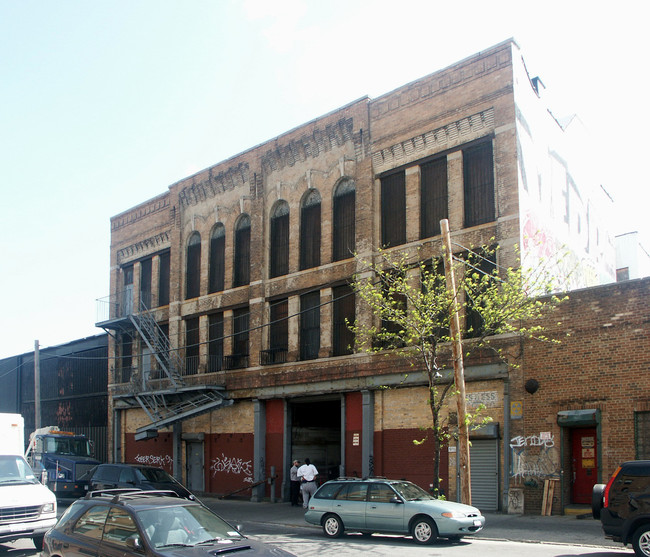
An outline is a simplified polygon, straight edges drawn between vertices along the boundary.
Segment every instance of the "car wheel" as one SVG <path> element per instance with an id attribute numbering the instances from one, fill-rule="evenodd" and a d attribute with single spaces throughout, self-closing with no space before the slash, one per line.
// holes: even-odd
<path id="1" fill-rule="evenodd" d="M 43 549 L 44 535 L 36 535 L 31 538 L 35 547 L 38 551 L 42 551 Z"/>
<path id="2" fill-rule="evenodd" d="M 324 517 L 322 525 L 323 525 L 323 530 L 326 536 L 333 538 L 337 538 L 343 535 L 344 529 L 343 523 L 339 517 L 333 514 L 329 514 Z"/>
<path id="3" fill-rule="evenodd" d="M 650 557 L 650 523 L 646 523 L 637 528 L 632 537 L 632 546 L 637 556 L 642 557 Z"/>
<path id="4" fill-rule="evenodd" d="M 420 544 L 431 544 L 436 541 L 438 535 L 437 528 L 433 520 L 427 517 L 419 517 L 412 523 L 411 533 L 415 541 Z"/>
<path id="5" fill-rule="evenodd" d="M 606 484 L 594 484 L 592 491 L 592 515 L 594 519 L 599 520 L 600 518 L 601 512 L 603 505 L 603 495 Z"/>

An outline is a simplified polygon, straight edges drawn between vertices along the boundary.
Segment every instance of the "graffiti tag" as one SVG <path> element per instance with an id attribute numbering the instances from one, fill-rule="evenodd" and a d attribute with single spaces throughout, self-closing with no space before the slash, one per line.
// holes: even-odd
<path id="1" fill-rule="evenodd" d="M 222 453 L 221 457 L 217 457 L 213 459 L 210 467 L 213 477 L 219 472 L 238 475 L 244 474 L 247 478 L 243 481 L 252 483 L 252 463 L 250 460 L 246 461 L 240 458 L 232 457 L 227 457 Z"/>
<path id="2" fill-rule="evenodd" d="M 168 455 L 142 455 L 138 454 L 135 458 L 135 461 L 141 464 L 153 465 L 162 467 L 167 466 L 171 466 L 173 462 L 173 458 Z"/>

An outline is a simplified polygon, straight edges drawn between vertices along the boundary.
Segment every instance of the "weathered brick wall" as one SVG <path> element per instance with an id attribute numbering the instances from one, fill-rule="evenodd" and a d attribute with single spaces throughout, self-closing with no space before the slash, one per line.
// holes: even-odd
<path id="1" fill-rule="evenodd" d="M 571 292 L 569 300 L 560 306 L 546 321 L 549 335 L 561 344 L 530 341 L 525 344 L 523 362 L 520 372 L 511 376 L 512 398 L 523 403 L 523 420 L 512 420 L 512 436 L 527 436 L 549 431 L 553 435 L 558 458 L 561 449 L 569 455 L 569 433 L 557 424 L 558 411 L 589 409 L 600 409 L 600 476 L 595 483 L 604 482 L 621 462 L 635 458 L 634 412 L 650 410 L 650 306 L 650 279 L 642 279 Z M 541 488 L 530 487 L 526 493 L 526 507 L 539 508 L 541 501 Z M 564 471 L 564 503 L 570 500 L 569 456 L 563 463 L 557 462 Z M 536 379 L 540 386 L 535 394 L 528 394 L 523 387 L 528 379 Z M 557 490 L 554 510 L 559 512 L 561 495 Z"/>

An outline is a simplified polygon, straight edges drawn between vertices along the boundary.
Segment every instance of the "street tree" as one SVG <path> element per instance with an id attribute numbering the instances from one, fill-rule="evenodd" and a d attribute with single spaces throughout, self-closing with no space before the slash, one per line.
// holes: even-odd
<path id="1" fill-rule="evenodd" d="M 465 249 L 453 259 L 456 289 L 455 298 L 447 284 L 442 258 L 423 258 L 420 250 L 414 255 L 412 251 L 379 249 L 369 257 L 356 256 L 361 271 L 353 277 L 352 286 L 358 298 L 369 307 L 373 319 L 369 322 L 356 320 L 350 327 L 355 334 L 357 348 L 362 351 L 395 355 L 406 360 L 415 371 L 425 373 L 428 384 L 428 404 L 432 420 L 426 436 L 433 442 L 434 461 L 433 494 L 440 494 L 440 449 L 450 440 L 449 413 L 443 412 L 448 398 L 460 393 L 448 366 L 452 340 L 460 341 L 464 355 L 471 355 L 472 351 L 488 348 L 510 365 L 517 365 L 508 360 L 501 343 L 494 338 L 498 335 L 514 335 L 551 342 L 544 334 L 541 318 L 563 301 L 566 297 L 551 294 L 540 298 L 539 294 L 547 294 L 558 290 L 547 263 L 541 263 L 533 269 L 515 267 L 501 268 L 496 264 L 499 248 L 489 246 L 478 249 Z M 479 406 L 475 411 L 456 416 L 459 424 L 465 423 L 471 428 L 487 422 L 480 416 L 484 407 Z M 450 321 L 456 313 L 464 324 L 462 338 L 451 338 Z M 413 440 L 418 445 L 424 440 Z"/>

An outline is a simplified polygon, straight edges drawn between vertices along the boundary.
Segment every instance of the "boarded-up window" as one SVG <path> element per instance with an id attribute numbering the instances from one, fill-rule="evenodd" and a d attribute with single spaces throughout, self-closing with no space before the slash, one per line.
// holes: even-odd
<path id="1" fill-rule="evenodd" d="M 159 255 L 159 270 L 158 293 L 158 306 L 164 306 L 169 304 L 170 299 L 170 252 L 165 252 Z"/>
<path id="2" fill-rule="evenodd" d="M 321 231 L 321 197 L 318 191 L 312 189 L 307 193 L 303 199 L 301 210 L 300 239 L 300 269 L 306 269 L 320 266 Z"/>
<path id="3" fill-rule="evenodd" d="M 406 243 L 406 208 L 405 185 L 405 173 L 402 171 L 381 178 L 381 242 L 383 247 L 392 247 Z"/>
<path id="4" fill-rule="evenodd" d="M 233 285 L 235 287 L 249 284 L 250 280 L 250 254 L 251 232 L 251 224 L 250 217 L 246 214 L 242 214 L 237 222 L 235 232 L 234 274 L 233 279 Z"/>
<path id="5" fill-rule="evenodd" d="M 635 434 L 636 456 L 636 460 L 646 460 L 650 459 L 650 412 L 646 411 L 642 412 L 635 412 Z"/>
<path id="6" fill-rule="evenodd" d="M 337 187 L 333 200 L 333 243 L 332 248 L 334 261 L 344 260 L 352 257 L 355 251 L 355 204 L 356 198 L 355 185 L 352 180 L 346 179 L 341 182 Z"/>
<path id="7" fill-rule="evenodd" d="M 287 275 L 289 267 L 289 204 L 285 201 L 281 200 L 276 203 L 273 210 L 270 222 L 270 278 Z"/>
<path id="8" fill-rule="evenodd" d="M 495 199 L 493 165 L 493 151 L 491 142 L 485 142 L 463 150 L 464 201 L 465 209 L 464 213 L 465 219 L 465 227 L 473 226 L 484 223 L 495 221 Z"/>
<path id="9" fill-rule="evenodd" d="M 209 338 L 208 345 L 208 372 L 216 372 L 223 369 L 223 353 L 224 322 L 223 313 L 217 313 L 208 315 L 208 334 Z"/>
<path id="10" fill-rule="evenodd" d="M 407 309 L 407 299 L 405 294 L 397 290 L 392 291 L 393 273 L 387 272 L 382 277 L 382 284 L 383 296 L 386 301 L 388 306 L 392 308 L 391 312 L 383 317 L 381 325 L 383 330 L 389 335 L 384 339 L 380 339 L 379 346 L 384 349 L 390 349 L 404 346 L 404 342 L 401 334 L 402 328 L 401 321 Z M 397 278 L 398 282 L 401 279 Z"/>
<path id="11" fill-rule="evenodd" d="M 431 162 L 421 165 L 421 186 L 420 193 L 421 197 L 420 224 L 420 230 L 421 238 L 427 238 L 441 234 L 440 221 L 448 217 L 447 163 L 446 157 L 442 157 Z"/>
<path id="12" fill-rule="evenodd" d="M 186 273 L 186 299 L 195 298 L 199 296 L 200 286 L 200 270 L 201 248 L 201 240 L 198 232 L 194 232 L 190 237 L 187 248 Z"/>
<path id="13" fill-rule="evenodd" d="M 301 306 L 300 323 L 300 360 L 306 360 L 318 358 L 320 347 L 320 291 L 303 294 L 300 299 Z"/>
<path id="14" fill-rule="evenodd" d="M 465 323 L 465 336 L 469 338 L 476 338 L 482 335 L 485 328 L 483 319 L 481 316 L 476 298 L 477 292 L 467 292 Z M 471 259 L 471 267 L 468 267 L 466 272 L 472 274 L 478 274 L 479 277 L 487 277 L 492 276 L 496 269 L 496 253 L 479 253 L 479 257 Z"/>
<path id="15" fill-rule="evenodd" d="M 249 354 L 249 307 L 240 308 L 233 311 L 233 355 L 246 356 Z"/>
<path id="16" fill-rule="evenodd" d="M 354 325 L 355 317 L 355 296 L 352 288 L 348 285 L 344 285 L 333 288 L 333 323 L 332 344 L 333 356 L 349 354 L 353 353 L 354 343 L 354 335 L 347 324 Z"/>
<path id="17" fill-rule="evenodd" d="M 270 319 L 269 328 L 269 342 L 268 349 L 261 351 L 260 356 L 260 363 L 263 365 L 269 365 L 286 362 L 288 349 L 288 299 L 274 301 L 270 303 L 269 314 Z"/>
<path id="18" fill-rule="evenodd" d="M 212 230 L 210 241 L 209 286 L 209 293 L 219 292 L 224 289 L 225 263 L 225 226 L 221 223 L 217 223 Z"/>
<path id="19" fill-rule="evenodd" d="M 199 324 L 199 318 L 185 319 L 186 344 L 185 342 L 185 374 L 196 374 L 198 371 L 200 345 Z"/>

